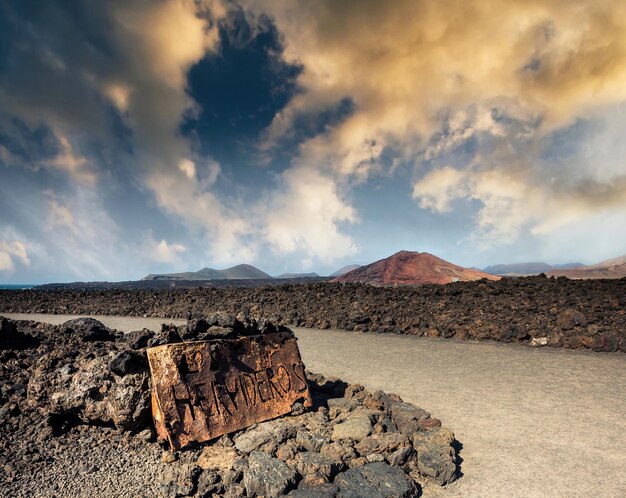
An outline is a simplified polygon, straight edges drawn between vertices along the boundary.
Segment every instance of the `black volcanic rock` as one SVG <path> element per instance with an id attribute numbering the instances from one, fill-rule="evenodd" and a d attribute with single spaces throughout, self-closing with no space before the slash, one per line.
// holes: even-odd
<path id="1" fill-rule="evenodd" d="M 129 349 L 129 337 L 115 334 L 112 341 L 83 342 L 83 333 L 67 327 L 34 322 L 0 319 L 3 332 L 28 336 L 37 330 L 39 341 L 22 348 L 0 350 L 0 475 L 0 496 L 32 497 L 34 488 L 38 496 L 87 495 L 96 488 L 101 496 L 285 496 L 292 492 L 294 496 L 419 496 L 421 485 L 433 487 L 457 477 L 454 435 L 437 420 L 422 416 L 426 412 L 394 395 L 368 391 L 361 386 L 305 372 L 314 403 L 309 410 L 297 402 L 290 414 L 254 425 L 213 441 L 179 452 L 163 451 L 163 443 L 156 442 L 150 422 L 150 389 L 148 368 L 144 351 Z M 241 320 L 227 313 L 215 313 L 216 319 L 203 319 L 207 324 L 216 320 L 223 328 L 242 329 L 249 333 L 259 333 L 262 327 L 250 319 Z M 396 405 L 420 415 L 420 428 L 409 427 L 406 433 L 389 418 Z M 354 419 L 366 424 L 368 431 L 348 430 Z M 172 326 L 165 326 L 159 335 L 175 337 Z M 260 318 L 264 329 L 285 330 Z M 131 339 L 136 344 L 148 335 L 142 330 Z M 337 432 L 342 434 L 341 440 L 333 440 Z M 201 316 L 189 328 L 202 321 Z"/>
<path id="2" fill-rule="evenodd" d="M 498 340 L 579 349 L 626 350 L 626 279 L 604 280 L 573 280 L 535 276 L 488 281 L 460 282 L 443 285 L 428 285 L 405 287 L 376 287 L 365 284 L 347 284 L 323 283 L 243 288 L 226 288 L 154 290 L 120 290 L 94 291 L 60 290 L 51 291 L 33 290 L 16 291 L 0 290 L 0 309 L 7 312 L 58 313 L 59 309 L 76 314 L 108 314 L 113 308 L 116 314 L 132 316 L 155 316 L 187 319 L 191 317 L 211 317 L 220 308 L 240 317 L 245 329 L 262 317 L 268 317 L 270 322 L 317 328 L 337 328 L 364 332 L 391 333 L 476 340 Z M 163 335 L 179 335 L 179 330 L 167 328 L 149 340 L 156 344 L 169 339 Z"/>

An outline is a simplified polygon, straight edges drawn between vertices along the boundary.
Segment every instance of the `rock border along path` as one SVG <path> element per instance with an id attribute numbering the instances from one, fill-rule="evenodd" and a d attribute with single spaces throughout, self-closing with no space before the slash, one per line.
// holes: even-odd
<path id="1" fill-rule="evenodd" d="M 395 392 L 410 402 L 427 407 L 447 425 L 454 428 L 457 439 L 463 444 L 461 469 L 464 476 L 440 492 L 447 497 L 529 497 L 589 496 L 620 497 L 626 496 L 626 394 L 626 357 L 621 354 L 606 354 L 545 348 L 531 350 L 525 346 L 359 333 L 330 330 L 295 329 L 304 362 L 309 369 L 363 384 L 368 388 Z M 162 322 L 185 323 L 181 320 L 112 317 L 97 317 L 106 325 L 127 331 L 144 327 L 155 328 Z M 62 323 L 71 316 L 4 314 L 8 317 Z"/>

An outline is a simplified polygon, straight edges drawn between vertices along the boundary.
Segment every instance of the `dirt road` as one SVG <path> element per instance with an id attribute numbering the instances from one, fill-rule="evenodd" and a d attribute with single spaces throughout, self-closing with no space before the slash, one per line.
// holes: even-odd
<path id="1" fill-rule="evenodd" d="M 377 335 L 327 330 L 296 329 L 305 363 L 310 370 L 399 394 L 407 400 L 429 410 L 447 426 L 453 428 L 463 447 L 461 452 L 463 477 L 443 491 L 442 497 L 625 497 L 626 490 L 626 355 L 548 349 L 531 349 L 523 346 L 492 343 L 476 343 L 391 335 Z M 175 320 L 103 317 L 102 321 L 109 326 L 128 331 L 144 327 L 154 328 L 164 321 L 182 323 Z M 59 323 L 71 317 L 27 315 L 32 319 Z M 25 315 L 4 315 L 21 319 Z"/>

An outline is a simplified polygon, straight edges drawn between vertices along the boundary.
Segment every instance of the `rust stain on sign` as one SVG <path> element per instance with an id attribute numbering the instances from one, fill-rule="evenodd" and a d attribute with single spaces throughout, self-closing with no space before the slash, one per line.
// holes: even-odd
<path id="1" fill-rule="evenodd" d="M 290 331 L 257 335 L 228 340 L 216 340 L 170 344 L 147 349 L 152 378 L 153 388 L 152 395 L 153 415 L 157 431 L 160 437 L 169 441 L 172 448 L 179 449 L 194 441 L 202 442 L 290 412 L 293 404 L 299 401 L 310 407 L 311 399 L 296 339 Z"/>

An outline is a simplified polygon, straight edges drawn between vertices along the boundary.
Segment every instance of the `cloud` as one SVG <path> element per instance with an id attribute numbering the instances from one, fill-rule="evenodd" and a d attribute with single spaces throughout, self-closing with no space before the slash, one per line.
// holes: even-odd
<path id="1" fill-rule="evenodd" d="M 626 141 L 622 140 L 626 117 L 626 4 L 601 0 L 451 1 L 343 2 L 243 1 L 243 12 L 232 2 L 179 0 L 90 2 L 78 0 L 71 10 L 61 2 L 46 2 L 35 9 L 1 6 L 0 29 L 10 35 L 11 44 L 2 47 L 3 76 L 0 80 L 0 174 L 33 186 L 25 199 L 17 190 L 12 195 L 19 210 L 1 198 L 5 225 L 18 215 L 32 224 L 28 239 L 0 236 L 5 242 L 37 240 L 57 261 L 65 261 L 72 276 L 103 278 L 137 268 L 138 248 L 167 265 L 206 257 L 211 266 L 253 260 L 269 252 L 310 264 L 338 260 L 361 251 L 352 225 L 364 221 L 357 208 L 361 193 L 392 175 L 397 205 L 380 207 L 383 216 L 413 197 L 416 214 L 408 212 L 399 227 L 410 226 L 423 209 L 459 218 L 471 211 L 474 223 L 468 240 L 489 244 L 510 244 L 526 233 L 538 239 L 604 213 L 612 217 L 624 209 Z M 266 32 L 273 21 L 281 41 L 271 46 L 272 58 L 298 66 L 297 90 L 266 131 L 259 146 L 266 161 L 264 165 L 228 164 L 227 153 L 212 155 L 201 138 L 180 124 L 201 113 L 203 104 L 191 98 L 189 72 L 200 60 L 220 57 L 220 28 L 235 45 L 251 37 L 238 33 L 233 11 Z M 4 266 L 21 262 L 13 254 L 1 257 Z M 149 245 L 142 245 L 147 232 L 155 234 Z M 151 216 L 138 215 L 136 209 L 145 209 Z M 225 98 L 218 92 L 205 98 Z M 38 257 L 27 244 L 33 262 Z"/>
<path id="2" fill-rule="evenodd" d="M 102 45 L 95 46 L 80 38 L 81 30 L 66 30 L 62 25 L 74 22 L 60 6 L 50 5 L 43 9 L 60 22 L 38 28 L 50 31 L 51 42 L 43 55 L 39 56 L 40 42 L 25 31 L 21 50 L 30 56 L 24 73 L 15 72 L 0 85 L 0 97 L 11 104 L 4 109 L 7 122 L 17 117 L 33 130 L 44 124 L 59 143 L 59 153 L 36 164 L 64 172 L 76 183 L 91 188 L 90 196 L 102 206 L 101 191 L 96 184 L 100 175 L 107 177 L 109 165 L 100 158 L 99 176 L 92 169 L 90 160 L 77 151 L 102 141 L 103 156 L 111 155 L 109 149 L 116 147 L 117 160 L 125 161 L 124 172 L 151 192 L 163 211 L 180 219 L 192 230 L 202 229 L 208 245 L 207 251 L 221 261 L 253 256 L 254 249 L 243 247 L 242 237 L 249 228 L 243 217 L 227 207 L 212 189 L 220 172 L 219 164 L 209 158 L 198 157 L 189 141 L 181 135 L 179 127 L 186 114 L 197 112 L 197 105 L 186 92 L 188 69 L 208 52 L 217 50 L 219 40 L 217 23 L 228 11 L 219 1 L 194 2 L 190 0 L 178 0 L 165 2 L 120 1 L 98 4 L 95 17 L 105 23 L 91 26 L 95 38 L 101 37 Z M 51 197 L 49 216 L 52 224 L 72 231 L 72 221 L 79 224 L 75 212 Z M 132 144 L 132 154 L 125 152 L 126 145 L 115 134 L 116 123 L 102 104 L 104 98 L 120 112 L 117 118 L 127 130 Z M 48 76 L 46 91 L 20 82 L 34 77 Z M 66 88 L 75 89 L 69 106 Z M 9 149 L 2 149 L 2 159 L 11 158 Z M 8 16 L 19 26 L 19 16 Z M 91 9 L 92 5 L 87 3 L 82 6 Z M 100 51 L 105 45 L 109 51 Z"/>
<path id="3" fill-rule="evenodd" d="M 467 180 L 467 175 L 464 173 L 448 166 L 444 166 L 427 174 L 420 180 L 414 184 L 413 193 L 413 198 L 418 198 L 420 207 L 438 212 L 446 212 L 451 210 L 450 201 L 463 197 L 466 191 L 462 186 Z"/>
<path id="4" fill-rule="evenodd" d="M 18 261 L 23 265 L 28 266 L 30 265 L 30 261 L 27 249 L 25 244 L 16 240 L 10 241 L 4 240 L 0 240 L 0 272 L 13 272 L 15 269 L 15 262 Z"/>
<path id="5" fill-rule="evenodd" d="M 565 164 L 560 172 L 542 157 L 555 133 L 586 119 L 603 122 L 602 110 L 626 102 L 626 5 L 622 2 L 583 0 L 567 4 L 558 0 L 469 2 L 462 0 L 439 2 L 405 0 L 388 5 L 377 2 L 294 2 L 269 0 L 245 3 L 250 11 L 268 13 L 284 36 L 285 58 L 303 64 L 304 70 L 297 81 L 303 90 L 275 118 L 266 135 L 266 150 L 279 145 L 301 118 L 349 97 L 354 103 L 354 113 L 303 144 L 293 168 L 304 166 L 319 170 L 343 187 L 362 183 L 385 168 L 381 152 L 391 148 L 405 165 L 414 165 L 416 178 L 412 192 L 421 207 L 443 212 L 452 209 L 452 199 L 477 199 L 483 206 L 476 218 L 475 236 L 502 243 L 513 242 L 523 226 L 531 223 L 533 233 L 541 233 L 608 208 L 619 209 L 623 204 L 623 186 L 620 175 L 597 179 L 595 158 L 578 151 L 576 174 Z M 626 125 L 624 115 L 608 124 L 614 134 Z M 617 169 L 624 171 L 623 160 L 613 152 Z M 474 142 L 474 151 L 461 150 Z"/>
<path id="6" fill-rule="evenodd" d="M 89 169 L 89 161 L 85 157 L 75 153 L 73 147 L 67 138 L 63 134 L 58 134 L 57 137 L 61 150 L 57 155 L 50 159 L 42 162 L 44 166 L 49 167 L 58 168 L 66 172 L 79 183 L 90 185 L 94 185 L 96 180 L 96 176 L 94 172 Z"/>
<path id="7" fill-rule="evenodd" d="M 480 207 L 475 216 L 476 231 L 471 238 L 486 246 L 492 243 L 513 243 L 524 229 L 528 228 L 533 235 L 549 235 L 561 227 L 576 221 L 583 221 L 601 212 L 626 211 L 626 175 L 617 178 L 609 185 L 591 180 L 583 180 L 567 187 L 557 185 L 547 190 L 543 184 L 533 184 L 523 168 L 515 169 L 498 168 L 482 169 L 475 167 L 459 171 L 449 167 L 442 167 L 429 173 L 414 184 L 413 198 L 418 199 L 420 207 L 438 212 L 451 211 L 451 202 L 462 199 L 479 201 Z"/>
<path id="8" fill-rule="evenodd" d="M 140 250 L 141 257 L 147 257 L 150 261 L 161 264 L 173 264 L 178 265 L 181 263 L 180 254 L 185 253 L 187 249 L 183 244 L 177 243 L 170 243 L 163 239 L 157 242 L 150 233 Z"/>
<path id="9" fill-rule="evenodd" d="M 130 261 L 119 257 L 120 253 L 129 252 L 127 244 L 119 238 L 120 228 L 104 209 L 97 192 L 87 187 L 77 185 L 73 189 L 71 196 L 62 196 L 48 189 L 45 193 L 49 207 L 47 224 L 42 227 L 47 233 L 48 249 L 64 262 L 69 274 L 82 279 L 109 278 L 127 271 Z"/>
<path id="10" fill-rule="evenodd" d="M 325 262 L 332 262 L 354 253 L 358 250 L 352 239 L 340 232 L 340 224 L 347 222 L 353 223 L 357 221 L 356 211 L 340 197 L 335 182 L 330 178 L 311 168 L 301 167 L 287 170 L 281 177 L 285 188 L 270 204 L 270 209 L 267 218 L 265 236 L 275 251 L 281 254 L 300 251 L 304 254 L 314 255 Z"/>

